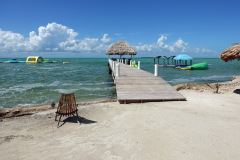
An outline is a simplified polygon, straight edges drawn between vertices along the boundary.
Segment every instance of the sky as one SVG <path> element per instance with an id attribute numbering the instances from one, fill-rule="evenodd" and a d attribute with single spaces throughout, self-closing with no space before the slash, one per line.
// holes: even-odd
<path id="1" fill-rule="evenodd" d="M 117 41 L 127 41 L 137 52 L 137 57 L 152 57 L 162 55 L 169 56 L 183 54 L 187 54 L 193 57 L 207 57 L 218 58 L 219 54 L 228 48 L 234 43 L 240 43 L 240 23 L 239 12 L 240 0 L 0 0 L 0 57 L 5 57 L 12 58 L 32 56 L 57 57 L 106 57 L 105 53 L 110 46 Z"/>

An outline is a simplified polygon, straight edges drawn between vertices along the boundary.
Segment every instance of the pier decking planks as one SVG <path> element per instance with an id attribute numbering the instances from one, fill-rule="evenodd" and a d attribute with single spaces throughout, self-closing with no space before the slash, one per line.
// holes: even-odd
<path id="1" fill-rule="evenodd" d="M 115 85 L 116 83 L 117 100 L 121 103 L 142 102 L 168 101 L 179 101 L 186 100 L 186 98 L 179 93 L 169 84 L 163 79 L 159 76 L 155 76 L 151 73 L 141 70 L 136 69 L 138 68 L 131 67 L 128 65 L 117 62 L 115 62 L 115 65 L 119 63 L 120 67 L 120 77 L 116 77 L 116 71 L 111 68 L 111 64 L 110 67 L 114 80 Z"/>

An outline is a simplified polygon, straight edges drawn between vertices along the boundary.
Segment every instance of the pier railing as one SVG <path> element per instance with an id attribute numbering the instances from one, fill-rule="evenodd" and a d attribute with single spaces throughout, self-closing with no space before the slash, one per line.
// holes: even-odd
<path id="1" fill-rule="evenodd" d="M 114 63 L 116 62 L 110 59 L 108 59 L 110 68 L 111 68 L 111 70 L 116 72 L 116 76 L 118 76 L 119 78 L 120 74 L 120 67 L 119 63 L 126 64 L 127 66 L 126 61 L 127 60 L 123 61 L 122 59 L 119 59 L 117 63 Z M 160 67 L 156 64 L 154 64 L 154 76 L 158 76 L 159 75 L 158 72 L 158 67 Z M 139 60 L 138 63 L 138 70 L 142 69 L 140 67 L 141 62 Z M 132 60 L 130 60 L 130 67 L 132 67 Z"/>

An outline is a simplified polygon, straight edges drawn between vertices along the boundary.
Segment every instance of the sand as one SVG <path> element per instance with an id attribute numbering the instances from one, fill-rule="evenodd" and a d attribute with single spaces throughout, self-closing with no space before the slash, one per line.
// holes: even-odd
<path id="1" fill-rule="evenodd" d="M 99 160 L 99 159 L 110 160 L 114 159 L 121 160 L 129 159 L 136 160 L 156 159 L 165 160 L 240 160 L 240 95 L 237 93 L 218 94 L 209 92 L 200 92 L 192 90 L 183 90 L 178 91 L 187 98 L 187 101 L 163 102 L 156 102 L 137 104 L 119 104 L 118 102 L 96 103 L 89 103 L 83 104 L 78 107 L 82 122 L 80 126 L 72 117 L 67 118 L 65 123 L 59 128 L 57 128 L 57 122 L 54 121 L 56 108 L 48 110 L 36 112 L 31 115 L 27 115 L 19 117 L 5 118 L 0 123 L 0 159 L 7 160 L 11 160 L 22 159 L 26 160 L 39 159 L 66 159 Z"/>

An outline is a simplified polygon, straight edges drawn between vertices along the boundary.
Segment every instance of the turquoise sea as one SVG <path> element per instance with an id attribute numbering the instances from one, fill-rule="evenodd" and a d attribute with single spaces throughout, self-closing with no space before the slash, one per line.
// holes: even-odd
<path id="1" fill-rule="evenodd" d="M 77 101 L 101 100 L 106 99 L 112 99 L 116 98 L 115 86 L 111 77 L 108 73 L 107 58 L 52 58 L 51 60 L 57 61 L 59 63 L 37 64 L 15 63 L 0 63 L 0 108 L 10 108 L 20 106 L 29 106 L 43 104 L 49 104 L 53 102 L 57 103 L 60 99 L 61 93 L 69 93 L 74 92 Z M 209 58 L 203 59 L 198 58 L 193 60 L 193 64 L 203 62 L 208 62 L 209 66 L 209 70 L 184 70 L 172 68 L 167 68 L 159 67 L 159 75 L 172 85 L 183 83 L 204 83 L 229 81 L 233 75 L 240 75 L 240 61 L 225 62 L 217 58 Z M 154 72 L 153 59 L 151 58 L 136 58 L 135 61 L 141 61 L 141 69 L 145 70 L 152 73 Z M 70 64 L 62 64 L 62 62 L 66 62 L 70 62 Z M 7 61 L 3 57 L 0 61 Z M 17 60 L 26 60 L 21 58 Z"/>

